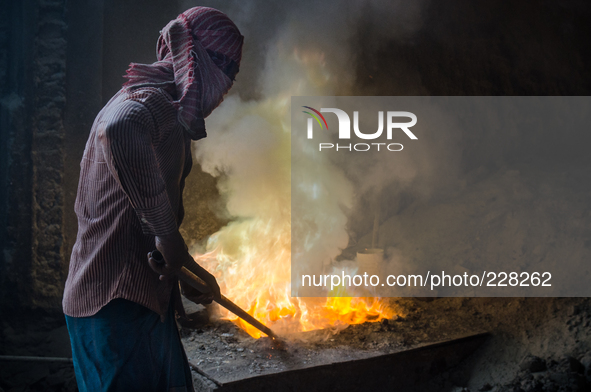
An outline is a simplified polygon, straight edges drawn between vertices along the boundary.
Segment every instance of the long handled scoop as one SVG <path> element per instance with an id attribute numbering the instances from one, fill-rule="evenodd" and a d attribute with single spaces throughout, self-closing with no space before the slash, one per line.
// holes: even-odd
<path id="1" fill-rule="evenodd" d="M 267 335 L 274 340 L 279 340 L 278 336 L 271 330 L 230 300 L 223 295 L 222 294 L 220 299 L 215 300 L 218 304 L 222 306 L 251 325 Z M 207 293 L 211 291 L 205 282 L 184 266 L 183 266 L 177 274 L 178 277 L 186 283 L 203 293 Z M 164 260 L 163 255 L 157 250 L 152 251 L 152 258 L 158 262 L 163 264 Z"/>

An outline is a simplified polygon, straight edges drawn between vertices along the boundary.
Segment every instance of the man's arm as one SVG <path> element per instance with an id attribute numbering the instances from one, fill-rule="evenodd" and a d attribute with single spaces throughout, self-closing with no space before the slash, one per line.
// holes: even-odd
<path id="1" fill-rule="evenodd" d="M 99 130 L 99 140 L 102 146 L 103 155 L 112 174 L 126 194 L 138 217 L 143 233 L 147 235 L 158 236 L 173 234 L 178 231 L 176 219 L 166 191 L 166 184 L 162 176 L 154 151 L 154 146 L 159 140 L 153 140 L 157 135 L 151 114 L 143 105 L 137 102 L 128 100 L 119 105 L 116 110 Z"/>
<path id="2" fill-rule="evenodd" d="M 157 134 L 151 115 L 145 106 L 135 101 L 125 101 L 118 109 L 99 132 L 99 140 L 109 169 L 128 197 L 138 217 L 144 234 L 155 236 L 156 247 L 164 256 L 165 264 L 161 265 L 150 261 L 151 267 L 163 277 L 176 273 L 184 263 L 195 263 L 188 251 L 178 228 L 176 216 L 172 209 L 166 190 L 166 184 L 162 176 L 153 148 L 159 141 L 154 139 Z M 219 288 L 213 276 L 199 266 L 199 276 L 209 284 L 215 295 L 219 296 Z"/>
<path id="3" fill-rule="evenodd" d="M 148 255 L 148 260 L 152 269 L 159 273 L 161 280 L 172 274 L 175 274 L 183 266 L 184 266 L 204 281 L 211 290 L 211 295 L 206 295 L 198 298 L 198 302 L 209 303 L 214 299 L 218 300 L 221 296 L 220 288 L 214 276 L 198 264 L 188 252 L 182 236 L 177 232 L 177 234 L 156 237 L 156 246 L 164 258 L 166 264 L 161 264 L 153 258 L 151 251 Z M 190 290 L 193 297 L 198 296 L 196 291 Z M 167 260 L 176 260 L 171 266 Z M 177 259 L 181 265 L 177 265 Z"/>

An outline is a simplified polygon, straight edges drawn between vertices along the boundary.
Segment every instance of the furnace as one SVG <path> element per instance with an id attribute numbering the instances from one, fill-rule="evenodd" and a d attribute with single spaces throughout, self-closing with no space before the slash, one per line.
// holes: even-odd
<path id="1" fill-rule="evenodd" d="M 377 391 L 404 390 L 424 384 L 435 383 L 442 374 L 463 361 L 487 340 L 488 333 L 467 333 L 468 328 L 459 328 L 450 334 L 436 331 L 428 327 L 423 331 L 417 330 L 418 325 L 412 316 L 408 319 L 398 319 L 350 326 L 341 331 L 319 330 L 283 336 L 284 344 L 279 350 L 268 338 L 254 339 L 233 324 L 222 321 L 193 330 L 183 330 L 183 341 L 193 370 L 196 391 L 248 391 L 257 390 L 280 391 L 304 390 L 321 392 L 329 390 L 350 391 L 368 390 Z"/>

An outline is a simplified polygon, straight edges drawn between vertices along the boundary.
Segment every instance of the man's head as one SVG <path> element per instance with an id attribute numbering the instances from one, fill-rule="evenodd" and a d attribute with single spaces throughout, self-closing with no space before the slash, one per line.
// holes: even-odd
<path id="1" fill-rule="evenodd" d="M 175 103 L 179 112 L 179 121 L 195 140 L 205 136 L 204 120 L 221 102 L 224 96 L 231 87 L 239 67 L 241 58 L 243 38 L 235 24 L 222 12 L 208 7 L 194 7 L 184 12 L 165 26 L 161 32 L 157 45 L 158 62 L 151 65 L 132 64 L 127 73 L 127 87 L 173 83 L 176 91 Z"/>
<path id="2" fill-rule="evenodd" d="M 164 33 L 175 23 L 181 23 L 189 30 L 194 42 L 193 47 L 200 45 L 206 50 L 213 62 L 232 80 L 234 80 L 240 64 L 243 38 L 234 23 L 223 13 L 215 9 L 206 7 L 194 7 L 181 14 L 164 28 L 158 42 L 157 48 L 158 60 L 163 60 L 170 52 L 170 42 L 166 42 Z"/>

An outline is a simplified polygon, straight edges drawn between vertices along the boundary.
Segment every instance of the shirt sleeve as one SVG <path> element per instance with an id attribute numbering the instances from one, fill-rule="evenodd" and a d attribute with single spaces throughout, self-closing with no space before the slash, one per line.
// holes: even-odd
<path id="1" fill-rule="evenodd" d="M 166 189 L 166 185 L 159 166 L 154 149 L 154 136 L 157 135 L 153 120 L 147 108 L 140 103 L 129 100 L 119 105 L 116 112 L 104 124 L 99 135 L 99 139 L 103 148 L 103 154 L 111 172 L 128 197 L 139 219 L 143 234 L 157 236 L 170 234 L 178 230 L 175 214 L 172 209 Z"/>

